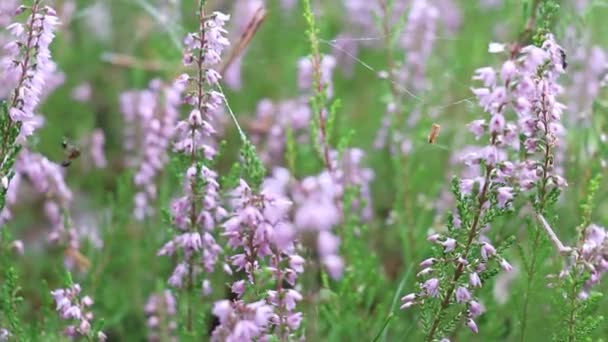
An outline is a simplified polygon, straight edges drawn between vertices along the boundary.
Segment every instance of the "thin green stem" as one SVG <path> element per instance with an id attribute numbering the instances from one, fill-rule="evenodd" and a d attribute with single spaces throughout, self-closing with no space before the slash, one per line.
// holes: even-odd
<path id="1" fill-rule="evenodd" d="M 539 113 L 541 123 L 543 124 L 544 134 L 543 144 L 544 144 L 543 168 L 536 209 L 537 213 L 544 214 L 547 202 L 547 187 L 549 179 L 549 169 L 551 162 L 552 145 L 548 138 L 549 134 L 549 108 L 545 108 L 546 98 L 546 94 L 541 94 L 540 102 L 542 106 Z M 541 239 L 541 228 L 537 226 L 534 239 L 534 243 L 531 251 L 532 256 L 528 270 L 528 278 L 522 311 L 522 318 L 520 332 L 520 341 L 525 341 L 525 337 L 527 326 L 529 305 L 530 297 L 536 273 L 537 256 Z"/>

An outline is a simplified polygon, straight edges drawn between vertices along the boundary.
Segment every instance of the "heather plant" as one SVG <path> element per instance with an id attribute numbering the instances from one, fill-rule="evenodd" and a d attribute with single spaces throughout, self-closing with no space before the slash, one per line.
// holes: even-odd
<path id="1" fill-rule="evenodd" d="M 608 334 L 605 301 L 608 241 L 606 208 L 608 43 L 604 19 L 608 13 L 601 1 L 506 0 L 302 0 L 144 0 L 128 1 L 40 0 L 2 0 L 0 10 L 0 341 L 591 341 L 603 341 Z"/>

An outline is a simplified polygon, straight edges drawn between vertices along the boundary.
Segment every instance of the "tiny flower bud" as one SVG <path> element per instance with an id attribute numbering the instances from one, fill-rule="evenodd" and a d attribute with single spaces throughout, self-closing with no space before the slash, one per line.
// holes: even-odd
<path id="1" fill-rule="evenodd" d="M 427 237 L 427 241 L 432 242 L 437 242 L 440 237 L 440 234 L 433 234 Z"/>
<path id="2" fill-rule="evenodd" d="M 451 252 L 455 248 L 456 244 L 456 240 L 451 238 L 449 238 L 441 244 L 445 247 L 444 252 L 447 253 Z"/>
<path id="3" fill-rule="evenodd" d="M 432 258 L 428 258 L 420 263 L 420 267 L 422 268 L 426 268 L 433 265 L 437 260 L 438 259 Z"/>
<path id="4" fill-rule="evenodd" d="M 474 333 L 478 333 L 478 328 L 474 320 L 472 319 L 468 319 L 467 321 L 467 325 Z"/>
<path id="5" fill-rule="evenodd" d="M 501 259 L 500 264 L 502 268 L 506 271 L 510 271 L 512 270 L 512 266 L 504 259 Z"/>
<path id="6" fill-rule="evenodd" d="M 469 278 L 469 282 L 471 286 L 476 287 L 481 287 L 482 284 L 480 279 L 477 273 L 474 272 L 470 274 Z"/>
<path id="7" fill-rule="evenodd" d="M 417 303 L 413 302 L 408 302 L 404 303 L 404 304 L 400 306 L 400 309 L 405 310 L 403 309 L 407 309 L 415 305 Z"/>
<path id="8" fill-rule="evenodd" d="M 401 301 L 404 302 L 410 302 L 416 299 L 416 294 L 415 293 L 411 293 L 401 298 Z"/>
<path id="9" fill-rule="evenodd" d="M 485 241 L 482 245 L 481 250 L 481 255 L 485 262 L 486 261 L 487 261 L 489 257 L 491 257 L 496 254 L 496 251 L 494 247 L 488 243 L 486 242 Z"/>

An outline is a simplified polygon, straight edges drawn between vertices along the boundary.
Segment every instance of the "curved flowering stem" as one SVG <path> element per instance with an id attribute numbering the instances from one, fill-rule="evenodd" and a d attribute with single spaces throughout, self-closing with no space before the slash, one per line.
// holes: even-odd
<path id="1" fill-rule="evenodd" d="M 467 241 L 465 246 L 465 250 L 462 256 L 463 260 L 468 260 L 469 253 L 473 242 L 479 233 L 478 229 L 484 206 L 486 204 L 490 181 L 490 177 L 494 167 L 487 166 L 483 187 L 478 197 L 477 208 L 472 224 L 469 230 Z M 465 263 L 459 263 L 454 273 L 453 279 L 448 289 L 445 293 L 444 298 L 436 315 L 426 338 L 426 341 L 430 342 L 433 341 L 435 334 L 443 317 L 443 312 L 447 309 L 450 304 L 459 279 L 464 273 L 464 269 Z"/>
<path id="2" fill-rule="evenodd" d="M 7 27 L 8 32 L 16 39 L 6 45 L 7 56 L 2 61 L 2 67 L 5 68 L 6 76 L 4 81 L 15 85 L 13 93 L 8 102 L 3 104 L 0 121 L 0 176 L 3 185 L 0 203 L 0 210 L 4 209 L 6 191 L 13 174 L 12 170 L 16 157 L 27 137 L 31 135 L 41 124 L 41 120 L 37 118 L 34 112 L 40 100 L 41 93 L 44 89 L 45 79 L 52 64 L 49 47 L 54 37 L 54 29 L 59 23 L 55 10 L 48 6 L 43 6 L 44 0 L 35 0 L 31 7 L 21 6 L 17 9 L 17 13 L 29 12 L 25 25 L 18 22 L 12 24 Z"/>
<path id="3" fill-rule="evenodd" d="M 474 299 L 473 289 L 482 286 L 481 276 L 492 276 L 495 271 L 489 272 L 489 262 L 497 263 L 507 272 L 513 268 L 501 255 L 506 245 L 513 242 L 508 239 L 497 249 L 490 244 L 488 236 L 482 234 L 482 227 L 489 227 L 494 218 L 511 210 L 512 202 L 518 192 L 531 190 L 541 178 L 529 161 L 516 164 L 506 159 L 519 148 L 519 129 L 528 139 L 523 145 L 531 151 L 536 151 L 540 135 L 535 133 L 533 114 L 539 106 L 535 82 L 539 78 L 538 69 L 547 63 L 551 56 L 547 50 L 527 45 L 517 56 L 504 62 L 499 73 L 490 67 L 477 69 L 474 79 L 483 81 L 484 87 L 473 90 L 485 112 L 489 113 L 491 117 L 488 124 L 485 120 L 475 120 L 468 126 L 478 139 L 487 133 L 490 144 L 470 152 L 463 159 L 467 165 L 479 165 L 482 175 L 454 183 L 454 194 L 457 199 L 457 211 L 451 216 L 446 234 L 433 234 L 427 240 L 443 246 L 443 253 L 441 257 L 427 259 L 420 264 L 422 270 L 418 273 L 419 277 L 430 277 L 420 285 L 421 292 L 410 294 L 402 298 L 402 309 L 430 301 L 434 303 L 434 298 L 441 297 L 437 309 L 432 311 L 428 323 L 427 341 L 433 341 L 439 333 L 448 333 L 444 328 L 446 312 L 453 304 L 466 303 L 466 307 L 455 310 L 452 322 L 459 322 L 466 312 L 466 325 L 476 334 L 479 328 L 473 319 L 483 313 L 483 306 Z M 509 121 L 505 115 L 510 110 L 517 114 L 521 128 Z M 504 46 L 490 44 L 490 52 L 504 52 Z M 461 278 L 466 273 L 470 274 L 468 284 Z M 454 270 L 446 272 L 446 266 Z M 551 174 L 550 179 L 559 179 Z"/>

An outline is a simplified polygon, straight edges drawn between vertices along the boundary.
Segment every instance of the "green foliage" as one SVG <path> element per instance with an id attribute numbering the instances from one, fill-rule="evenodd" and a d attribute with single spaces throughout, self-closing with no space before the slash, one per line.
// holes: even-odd
<path id="1" fill-rule="evenodd" d="M 540 5 L 538 7 L 538 15 L 539 15 L 536 34 L 533 38 L 534 43 L 538 46 L 540 46 L 546 35 L 551 32 L 551 29 L 555 23 L 558 11 L 559 13 L 560 6 L 558 2 L 554 0 L 534 0 L 535 1 L 540 1 Z"/>
<path id="2" fill-rule="evenodd" d="M 266 175 L 266 170 L 256 151 L 255 146 L 248 140 L 243 140 L 240 154 L 243 162 L 242 177 L 248 181 L 250 185 L 253 189 L 259 189 L 263 180 Z"/>
<path id="3" fill-rule="evenodd" d="M 571 273 L 562 280 L 554 302 L 556 308 L 559 308 L 557 320 L 557 327 L 552 340 L 562 342 L 588 341 L 592 340 L 593 333 L 600 325 L 604 318 L 603 316 L 597 314 L 603 294 L 596 292 L 592 292 L 583 298 L 578 295 L 585 290 L 585 284 L 589 278 L 589 274 L 579 275 L 577 272 L 575 277 Z"/>
<path id="4" fill-rule="evenodd" d="M 6 199 L 6 195 L 8 188 L 5 184 L 9 184 L 14 174 L 13 167 L 17 155 L 21 149 L 21 145 L 16 143 L 16 140 L 20 130 L 20 123 L 15 123 L 11 120 L 7 101 L 2 100 L 0 103 L 0 179 L 2 183 L 0 187 L 0 210 L 4 209 Z"/>
<path id="5" fill-rule="evenodd" d="M 29 341 L 24 332 L 26 326 L 22 321 L 20 317 L 23 299 L 22 294 L 22 290 L 19 285 L 19 279 L 15 267 L 11 265 L 8 253 L 11 253 L 10 249 L 5 242 L 9 236 L 5 232 L 0 240 L 0 265 L 3 272 L 0 276 L 0 327 L 7 327 L 13 338 L 20 341 Z"/>

